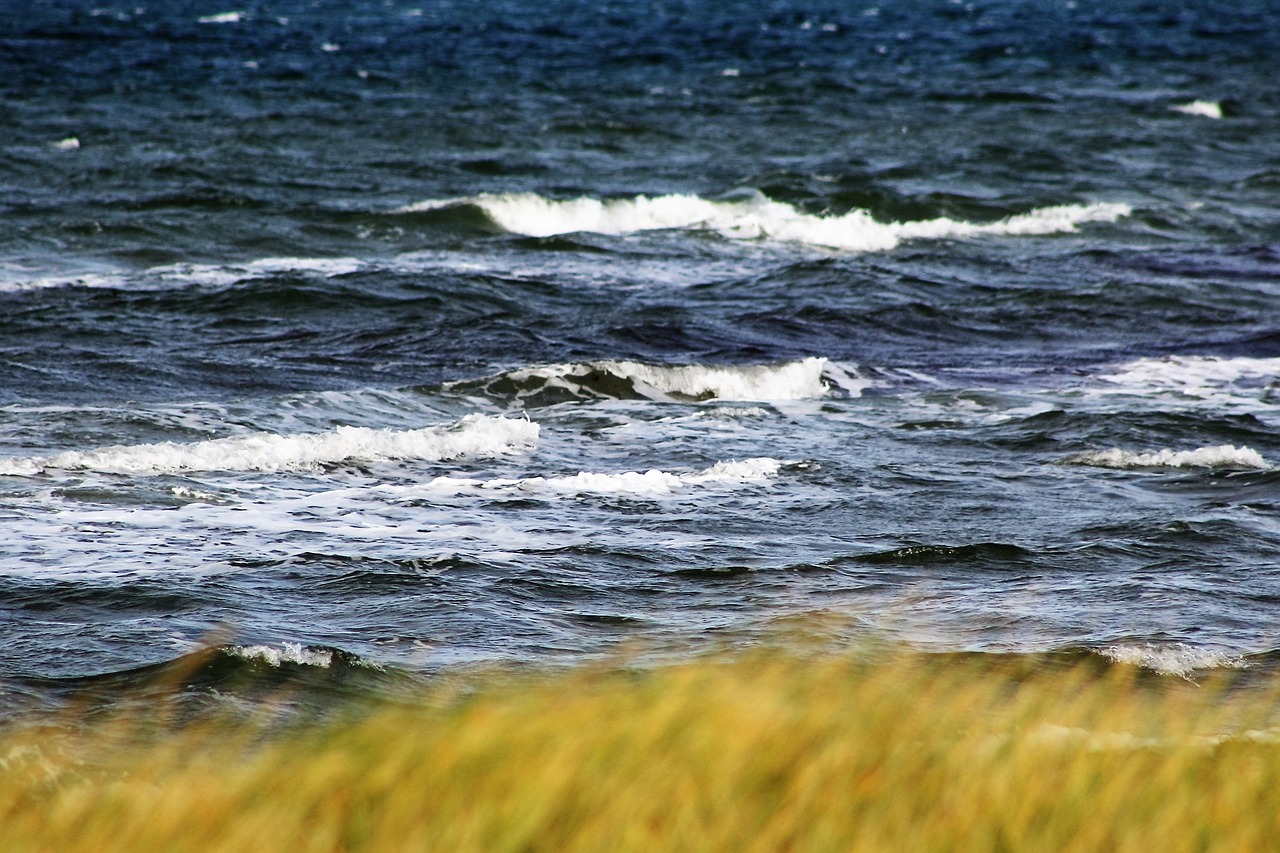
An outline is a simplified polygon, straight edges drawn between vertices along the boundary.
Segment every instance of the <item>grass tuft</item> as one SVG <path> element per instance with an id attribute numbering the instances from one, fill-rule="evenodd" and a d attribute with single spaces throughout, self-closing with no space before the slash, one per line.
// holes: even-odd
<path id="1" fill-rule="evenodd" d="M 471 674 L 427 692 L 415 703 L 382 704 L 336 720 L 266 731 L 267 723 L 211 719 L 177 726 L 126 716 L 13 728 L 0 737 L 0 846 L 7 850 L 417 850 L 472 851 L 686 850 L 751 851 L 1260 850 L 1280 836 L 1280 681 L 1255 677 L 1247 687 L 1226 674 L 1199 685 L 1094 662 L 1057 666 L 1040 659 L 930 655 L 881 649 L 831 655 L 778 649 L 640 669 L 618 664 L 560 672 Z"/>

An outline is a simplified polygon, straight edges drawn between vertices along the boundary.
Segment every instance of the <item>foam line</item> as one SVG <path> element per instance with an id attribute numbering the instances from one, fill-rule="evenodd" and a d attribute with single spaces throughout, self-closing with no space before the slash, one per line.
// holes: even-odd
<path id="1" fill-rule="evenodd" d="M 343 426 L 327 433 L 282 435 L 271 433 L 258 433 L 184 444 L 171 442 L 111 447 L 84 451 L 74 450 L 48 456 L 0 460 L 0 475 L 33 476 L 52 470 L 66 470 L 139 475 L 149 475 L 207 471 L 309 471 L 340 463 L 391 460 L 437 461 L 462 457 L 488 457 L 531 448 L 537 444 L 539 426 L 526 420 L 471 415 L 452 425 L 402 431 Z"/>
<path id="2" fill-rule="evenodd" d="M 790 362 L 768 365 L 658 365 L 627 361 L 604 361 L 547 365 L 510 371 L 485 380 L 450 383 L 447 387 L 464 390 L 478 386 L 491 392 L 520 398 L 555 390 L 573 397 L 594 398 L 631 394 L 644 398 L 662 401 L 672 400 L 773 401 L 811 399 L 834 395 L 856 397 L 877 381 L 858 374 L 856 368 L 828 362 L 825 358 L 812 357 Z"/>
<path id="3" fill-rule="evenodd" d="M 421 491 L 450 494 L 480 493 L 508 495 L 560 496 L 579 494 L 594 494 L 645 497 L 659 497 L 675 495 L 693 488 L 720 485 L 737 485 L 764 482 L 776 475 L 782 463 L 773 458 L 760 457 L 737 461 L 722 461 L 704 470 L 692 473 L 672 473 L 653 469 L 643 472 L 600 473 L 582 472 L 572 476 L 484 480 L 465 478 L 441 477 L 413 490 L 416 497 Z"/>
<path id="4" fill-rule="evenodd" d="M 768 239 L 857 252 L 882 251 L 896 247 L 902 240 L 1039 235 L 1069 232 L 1084 222 L 1112 222 L 1132 212 L 1128 205 L 1112 203 L 1064 205 L 1036 209 L 992 223 L 978 224 L 944 218 L 896 223 L 877 222 L 867 211 L 856 210 L 840 215 L 814 215 L 756 193 L 745 199 L 711 200 L 693 195 L 640 196 L 605 200 L 586 197 L 561 201 L 530 193 L 492 194 L 424 201 L 391 211 L 395 213 L 410 213 L 476 206 L 498 227 L 510 233 L 542 237 L 577 232 L 623 235 L 650 230 L 673 229 L 715 230 L 729 239 Z"/>
<path id="5" fill-rule="evenodd" d="M 1085 453 L 1067 460 L 1076 464 L 1118 469 L 1165 467 L 1186 468 L 1242 468 L 1265 469 L 1269 467 L 1261 455 L 1248 447 L 1236 447 L 1231 444 L 1185 451 L 1163 450 L 1142 452 L 1114 449 Z"/>

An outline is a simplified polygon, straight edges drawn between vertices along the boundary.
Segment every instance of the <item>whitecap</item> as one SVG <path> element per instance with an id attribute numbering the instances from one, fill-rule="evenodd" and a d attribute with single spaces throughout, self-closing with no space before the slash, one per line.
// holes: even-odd
<path id="1" fill-rule="evenodd" d="M 1155 358 L 1143 358 L 1118 365 L 1095 376 L 1098 384 L 1086 391 L 1089 395 L 1165 396 L 1197 403 L 1203 402 L 1226 408 L 1250 405 L 1256 408 L 1259 403 L 1270 406 L 1280 379 L 1280 358 L 1221 357 L 1211 356 L 1167 356 Z"/>
<path id="2" fill-rule="evenodd" d="M 287 663 L 328 668 L 332 665 L 333 655 L 331 650 L 309 648 L 299 643 L 283 642 L 279 648 L 265 645 L 243 646 L 234 646 L 227 648 L 227 653 L 246 660 L 264 662 L 275 668 Z"/>
<path id="3" fill-rule="evenodd" d="M 644 497 L 661 497 L 672 496 L 695 488 L 722 485 L 739 485 L 763 482 L 775 476 L 783 463 L 767 456 L 735 461 L 723 461 L 697 472 L 675 473 L 655 469 L 614 473 L 581 472 L 570 476 L 483 480 L 469 478 L 439 477 L 420 487 L 412 487 L 405 497 L 419 498 L 424 493 L 465 494 L 470 493 L 553 496 L 585 494 Z"/>
<path id="4" fill-rule="evenodd" d="M 183 486 L 171 487 L 171 492 L 175 497 L 195 502 L 210 503 L 218 503 L 223 500 L 219 496 L 209 492 Z"/>
<path id="5" fill-rule="evenodd" d="M 1172 105 L 1169 109 L 1183 114 L 1214 119 L 1223 119 L 1223 113 L 1219 102 L 1205 100 L 1196 100 L 1188 103 Z"/>
<path id="6" fill-rule="evenodd" d="M 1259 453 L 1245 446 L 1221 445 L 1182 451 L 1176 451 L 1168 449 L 1140 452 L 1118 449 L 1089 452 L 1071 458 L 1067 461 L 1075 464 L 1120 469 L 1163 467 L 1190 468 L 1243 468 L 1264 469 L 1270 467 Z"/>
<path id="7" fill-rule="evenodd" d="M 368 264 L 353 258 L 294 258 L 283 257 L 261 259 L 242 263 L 217 265 L 185 263 L 152 267 L 140 272 L 117 270 L 24 278 L 15 276 L 0 278 L 0 291 L 20 291 L 73 286 L 91 288 L 116 289 L 127 287 L 132 290 L 193 286 L 225 286 L 248 280 L 253 280 L 289 273 L 301 273 L 329 278 L 365 269 Z"/>
<path id="8" fill-rule="evenodd" d="M 736 401 L 774 401 L 811 399 L 833 395 L 856 397 L 877 382 L 860 374 L 854 367 L 831 363 L 819 356 L 770 365 L 658 365 L 627 361 L 602 361 L 548 365 L 514 370 L 483 381 L 483 387 L 513 393 L 518 399 L 556 389 L 576 397 L 613 396 L 612 382 L 626 382 L 629 391 L 645 398 L 662 401 L 677 399 Z M 445 388 L 464 390 L 477 385 L 473 380 L 448 383 Z"/>
<path id="9" fill-rule="evenodd" d="M 1198 648 L 1182 643 L 1168 645 L 1136 644 L 1119 644 L 1099 649 L 1098 653 L 1116 663 L 1139 666 L 1159 673 L 1187 677 L 1194 672 L 1201 670 L 1228 668 L 1237 669 L 1246 667 L 1247 663 L 1241 656 L 1208 649 Z"/>
<path id="10" fill-rule="evenodd" d="M 171 442 L 111 447 L 82 451 L 74 450 L 48 456 L 0 460 L 0 475 L 33 476 L 52 470 L 70 470 L 139 475 L 149 475 L 206 471 L 315 471 L 332 464 L 394 460 L 438 461 L 463 457 L 489 457 L 533 448 L 538 440 L 539 426 L 527 420 L 477 415 L 468 416 L 455 424 L 411 430 L 374 429 L 349 426 L 318 434 L 293 434 L 257 433 L 183 444 Z"/>
<path id="11" fill-rule="evenodd" d="M 241 11 L 228 11 L 199 17 L 198 22 L 204 24 L 218 24 L 237 23 L 242 21 L 245 13 Z"/>
<path id="12" fill-rule="evenodd" d="M 857 252 L 882 251 L 896 247 L 902 240 L 957 238 L 980 236 L 1025 236 L 1070 232 L 1084 222 L 1112 222 L 1132 212 L 1128 205 L 1113 203 L 1056 206 L 1037 209 L 992 223 L 978 224 L 944 218 L 900 223 L 881 223 L 862 209 L 839 215 L 809 215 L 786 203 L 774 201 L 758 193 L 740 199 L 712 200 L 693 195 L 640 196 L 604 200 L 587 197 L 559 201 L 530 193 L 515 194 L 492 194 L 424 201 L 396 209 L 391 213 L 413 213 L 467 206 L 479 207 L 494 224 L 507 232 L 542 237 L 578 232 L 623 235 L 650 230 L 673 229 L 713 230 L 730 239 L 768 239 Z"/>

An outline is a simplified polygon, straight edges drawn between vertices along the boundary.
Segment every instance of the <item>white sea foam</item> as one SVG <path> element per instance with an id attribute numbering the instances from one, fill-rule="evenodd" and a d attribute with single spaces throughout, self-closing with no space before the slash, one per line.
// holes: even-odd
<path id="1" fill-rule="evenodd" d="M 413 487 L 405 496 L 421 497 L 422 492 L 454 494 L 478 492 L 507 495 L 530 495 L 553 496 L 588 494 L 647 497 L 659 497 L 675 495 L 693 488 L 721 485 L 736 485 L 763 482 L 776 475 L 783 463 L 773 458 L 760 457 L 737 461 L 722 461 L 704 470 L 691 473 L 674 473 L 653 469 L 643 472 L 600 473 L 582 472 L 572 476 L 482 480 L 466 478 L 440 477 L 420 487 Z"/>
<path id="2" fill-rule="evenodd" d="M 1184 451 L 1164 450 L 1139 452 L 1117 449 L 1091 452 L 1072 457 L 1069 461 L 1076 464 L 1119 469 L 1158 467 L 1201 468 L 1250 468 L 1263 469 L 1270 467 L 1259 453 L 1247 447 L 1236 447 L 1229 444 Z"/>
<path id="3" fill-rule="evenodd" d="M 223 286 L 242 281 L 295 272 L 330 277 L 355 272 L 366 267 L 365 263 L 353 258 L 265 258 L 238 264 L 207 265 L 186 263 L 153 267 L 140 272 L 117 270 L 85 272 L 29 278 L 20 277 L 19 271 L 0 277 L 0 291 L 16 291 L 73 286 L 95 288 L 161 289 L 190 286 Z"/>
<path id="4" fill-rule="evenodd" d="M 1164 646 L 1145 644 L 1120 644 L 1100 649 L 1099 653 L 1114 662 L 1146 668 L 1160 673 L 1186 677 L 1195 671 L 1226 668 L 1238 669 L 1246 667 L 1247 663 L 1241 656 L 1213 650 L 1198 648 L 1181 643 Z"/>
<path id="5" fill-rule="evenodd" d="M 33 476 L 51 470 L 78 470 L 139 475 L 205 471 L 307 471 L 338 463 L 389 460 L 416 460 L 435 461 L 465 457 L 488 457 L 531 448 L 537 444 L 539 426 L 526 420 L 471 415 L 452 425 L 402 431 L 345 426 L 326 433 L 282 435 L 264 432 L 185 444 L 169 442 L 104 448 L 86 451 L 69 451 L 51 456 L 0 460 L 0 475 Z"/>
<path id="6" fill-rule="evenodd" d="M 217 265 L 182 264 L 151 268 L 147 273 L 166 278 L 181 278 L 207 284 L 230 283 L 242 279 L 293 272 L 313 273 L 329 277 L 351 273 L 359 270 L 365 266 L 364 262 L 354 258 L 273 257 L 260 259 L 241 264 Z"/>
<path id="7" fill-rule="evenodd" d="M 68 151 L 78 150 L 81 146 L 77 137 L 68 137 L 53 143 L 53 147 L 59 150 Z"/>
<path id="8" fill-rule="evenodd" d="M 228 653 L 246 660 L 264 662 L 274 667 L 278 667 L 286 663 L 327 668 L 331 666 L 334 654 L 328 650 L 308 648 L 299 643 L 286 642 L 277 647 L 263 645 L 247 646 L 234 646 L 227 649 Z"/>
<path id="9" fill-rule="evenodd" d="M 178 498 L 207 503 L 216 503 L 224 499 L 213 493 L 181 486 L 171 488 L 171 493 Z"/>
<path id="10" fill-rule="evenodd" d="M 1170 110 L 1188 115 L 1203 117 L 1213 119 L 1223 119 L 1223 114 L 1221 106 L 1217 101 L 1196 100 L 1191 102 L 1171 106 Z"/>
<path id="11" fill-rule="evenodd" d="M 731 239 L 769 239 L 858 252 L 890 250 L 904 240 L 972 237 L 1041 235 L 1073 231 L 1082 222 L 1113 222 L 1132 211 L 1125 204 L 1101 203 L 1040 208 L 993 223 L 978 224 L 944 218 L 900 223 L 880 223 L 861 209 L 841 215 L 815 215 L 803 213 L 791 205 L 769 199 L 758 193 L 743 199 L 716 201 L 692 195 L 640 196 L 606 201 L 587 197 L 559 201 L 526 192 L 522 194 L 485 194 L 469 197 L 425 201 L 397 209 L 394 213 L 422 212 L 466 205 L 479 206 L 495 224 L 507 232 L 536 236 L 583 232 L 619 235 L 658 229 L 711 229 Z"/>
<path id="12" fill-rule="evenodd" d="M 1094 396 L 1113 394 L 1144 397 L 1159 395 L 1192 402 L 1206 402 L 1222 408 L 1256 407 L 1260 403 L 1271 408 L 1280 385 L 1280 358 L 1265 358 L 1197 356 L 1170 356 L 1158 358 L 1145 358 L 1122 364 L 1096 377 L 1100 384 L 1087 391 Z"/>
<path id="13" fill-rule="evenodd" d="M 839 394 L 856 397 L 876 381 L 858 375 L 854 368 L 827 362 L 825 358 L 812 357 L 774 365 L 654 365 L 628 361 L 603 361 L 573 364 L 557 364 L 511 371 L 502 377 L 533 393 L 556 387 L 576 394 L 592 394 L 588 384 L 603 374 L 629 382 L 637 393 L 654 400 L 682 399 L 737 401 L 769 401 L 811 399 L 830 395 L 834 388 Z"/>
<path id="14" fill-rule="evenodd" d="M 175 289 L 193 286 L 218 287 L 289 273 L 328 278 L 365 271 L 417 274 L 442 271 L 469 274 L 492 274 L 514 279 L 543 281 L 551 277 L 565 286 L 607 288 L 615 293 L 621 289 L 698 285 L 712 279 L 728 279 L 751 275 L 753 266 L 740 258 L 693 258 L 668 256 L 630 259 L 624 271 L 613 265 L 601 266 L 598 259 L 566 256 L 552 259 L 541 258 L 527 254 L 477 253 L 453 250 L 413 251 L 386 258 L 335 258 L 281 257 L 217 264 L 176 263 L 135 270 L 117 268 L 75 269 L 56 271 L 0 260 L 0 291 L 18 291 L 60 287 L 127 288 L 132 291 Z"/>
<path id="15" fill-rule="evenodd" d="M 243 19 L 244 13 L 240 11 L 230 11 L 221 13 L 204 16 L 198 18 L 198 22 L 204 24 L 214 24 L 237 23 Z"/>

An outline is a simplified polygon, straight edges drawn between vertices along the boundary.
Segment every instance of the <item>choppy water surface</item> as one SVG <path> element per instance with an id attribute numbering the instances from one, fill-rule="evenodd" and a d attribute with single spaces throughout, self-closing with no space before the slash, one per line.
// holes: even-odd
<path id="1" fill-rule="evenodd" d="M 226 657 L 269 673 L 290 669 L 420 674 L 476 660 L 570 661 L 630 642 L 678 656 L 822 617 L 845 639 L 887 635 L 933 649 L 1035 653 L 1088 650 L 1179 674 L 1264 660 L 1280 647 L 1280 196 L 1280 14 L 1272 3 L 919 2 L 467 3 L 466 2 L 38 3 L 0 31 L 0 514 L 0 676 L 19 694 L 174 662 L 221 628 Z"/>

